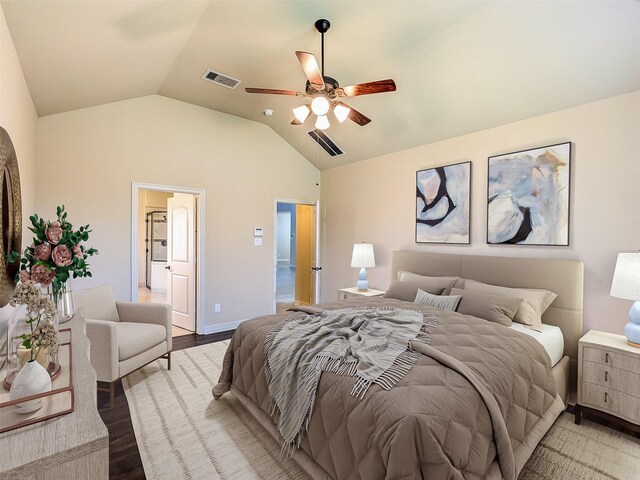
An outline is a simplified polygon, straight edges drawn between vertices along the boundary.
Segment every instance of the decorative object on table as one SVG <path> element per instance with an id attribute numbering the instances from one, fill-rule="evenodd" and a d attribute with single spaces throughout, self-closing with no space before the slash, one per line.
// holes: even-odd
<path id="1" fill-rule="evenodd" d="M 62 328 L 58 333 L 59 344 L 58 357 L 61 365 L 60 373 L 55 379 L 51 378 L 51 390 L 27 398 L 23 397 L 12 400 L 11 392 L 0 388 L 0 434 L 12 430 L 70 413 L 74 411 L 74 395 L 72 349 L 72 336 L 70 328 Z M 74 335 L 76 339 L 81 336 L 81 348 L 88 355 L 88 343 L 84 334 L 84 321 L 81 315 L 75 315 L 73 321 L 77 326 Z M 15 406 L 38 399 L 42 399 L 42 408 L 35 410 L 27 415 L 23 415 Z M 5 374 L 4 369 L 0 373 Z"/>
<path id="2" fill-rule="evenodd" d="M 20 370 L 14 378 L 10 391 L 10 399 L 13 400 L 29 397 L 50 391 L 52 383 L 48 372 L 39 362 L 31 360 L 26 363 Z M 18 413 L 24 414 L 31 413 L 43 407 L 43 398 L 38 398 L 29 400 L 16 404 L 15 408 Z"/>
<path id="3" fill-rule="evenodd" d="M 617 259 L 611 288 L 610 295 L 615 297 L 634 301 L 629 311 L 628 317 L 629 321 L 624 328 L 624 334 L 629 345 L 640 348 L 640 253 L 619 253 Z"/>
<path id="4" fill-rule="evenodd" d="M 439 243 L 470 244 L 470 201 L 471 179 L 471 161 L 457 164 L 421 170 L 416 172 L 416 243 Z"/>
<path id="5" fill-rule="evenodd" d="M 21 315 L 21 321 L 28 326 L 26 333 L 22 333 L 18 336 L 13 332 L 11 337 L 19 342 L 19 346 L 28 354 L 25 365 L 18 364 L 18 369 L 8 373 L 7 380 L 11 374 L 15 374 L 11 382 L 10 393 L 10 399 L 14 400 L 40 394 L 51 390 L 51 378 L 47 369 L 37 360 L 43 349 L 51 355 L 57 354 L 59 342 L 54 323 L 57 313 L 57 308 L 33 281 L 26 281 L 18 284 L 10 303 Z M 43 399 L 39 398 L 16 404 L 17 413 L 30 413 L 42 407 Z M 20 352 L 16 348 L 16 355 L 20 357 Z"/>
<path id="6" fill-rule="evenodd" d="M 569 246 L 569 214 L 571 142 L 489 157 L 488 166 L 487 244 L 515 244 L 565 246 Z"/>
<path id="7" fill-rule="evenodd" d="M 359 244 L 354 244 L 352 256 L 351 267 L 360 268 L 359 276 L 359 280 L 357 283 L 358 290 L 363 291 L 368 290 L 368 278 L 366 268 L 375 267 L 375 261 L 373 248 L 372 244 L 361 243 Z"/>
<path id="8" fill-rule="evenodd" d="M 25 249 L 21 255 L 14 250 L 8 257 L 10 263 L 20 258 L 20 270 L 17 277 L 20 281 L 32 280 L 43 288 L 57 307 L 59 320 L 63 323 L 71 318 L 74 313 L 73 298 L 71 294 L 70 278 L 88 277 L 92 276 L 89 270 L 88 257 L 98 253 L 97 249 L 84 247 L 83 242 L 88 242 L 90 230 L 89 225 L 81 226 L 78 230 L 74 230 L 72 225 L 67 219 L 67 213 L 63 204 L 57 207 L 57 219 L 52 222 L 40 218 L 35 214 L 30 217 L 31 225 L 30 230 L 34 233 L 33 244 Z"/>
<path id="9" fill-rule="evenodd" d="M 21 250 L 22 232 L 22 212 L 20 178 L 16 154 L 13 144 L 6 130 L 0 126 L 0 191 L 1 195 L 0 202 L 0 210 L 2 225 L 0 232 L 0 258 L 5 258 L 10 252 Z M 19 265 L 15 260 L 4 264 L 0 270 L 0 307 L 7 305 L 11 298 L 16 281 L 15 277 Z M 0 335 L 4 332 L 0 331 Z"/>

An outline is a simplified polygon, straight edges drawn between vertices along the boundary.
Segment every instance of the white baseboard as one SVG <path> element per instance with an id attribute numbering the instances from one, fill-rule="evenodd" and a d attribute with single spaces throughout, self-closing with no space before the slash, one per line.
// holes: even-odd
<path id="1" fill-rule="evenodd" d="M 227 331 L 234 330 L 243 322 L 248 319 L 244 319 L 246 320 L 241 320 L 211 325 L 205 325 L 203 334 L 205 335 L 215 333 L 223 332 Z"/>

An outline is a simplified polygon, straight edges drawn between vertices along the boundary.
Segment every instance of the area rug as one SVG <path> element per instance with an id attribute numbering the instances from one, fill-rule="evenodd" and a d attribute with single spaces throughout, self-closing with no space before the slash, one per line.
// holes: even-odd
<path id="1" fill-rule="evenodd" d="M 166 371 L 166 362 L 155 362 L 127 376 L 123 381 L 138 445 L 147 479 L 308 479 L 306 475 L 291 459 L 280 459 L 280 446 L 244 409 L 232 394 L 226 394 L 219 402 L 211 398 L 211 388 L 218 378 L 228 341 L 224 341 L 172 352 L 172 371 Z M 572 415 L 564 413 L 540 443 L 520 475 L 519 480 L 626 480 L 637 479 L 640 468 L 640 440 L 636 438 L 585 420 L 579 427 L 574 424 Z"/>

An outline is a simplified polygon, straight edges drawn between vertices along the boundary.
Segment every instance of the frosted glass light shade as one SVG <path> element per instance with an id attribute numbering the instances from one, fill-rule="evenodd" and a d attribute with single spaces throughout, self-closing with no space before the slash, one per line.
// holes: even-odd
<path id="1" fill-rule="evenodd" d="M 310 114 L 310 110 L 308 106 L 307 105 L 303 105 L 301 106 L 293 109 L 293 112 L 295 117 L 300 123 L 304 123 L 304 122 Z"/>
<path id="2" fill-rule="evenodd" d="M 324 130 L 330 127 L 330 124 L 327 116 L 325 115 L 319 115 L 316 120 L 315 127 L 320 130 Z"/>
<path id="3" fill-rule="evenodd" d="M 619 253 L 618 256 L 613 278 L 610 295 L 619 298 L 636 301 L 640 299 L 640 253 Z"/>
<path id="4" fill-rule="evenodd" d="M 327 98 L 323 96 L 318 96 L 313 99 L 311 103 L 311 109 L 313 113 L 319 116 L 327 114 L 329 110 L 330 106 L 329 102 Z"/>
<path id="5" fill-rule="evenodd" d="M 375 261 L 373 248 L 372 244 L 361 243 L 359 244 L 354 244 L 353 252 L 352 256 L 351 267 L 362 268 L 366 268 L 375 267 Z"/>
<path id="6" fill-rule="evenodd" d="M 339 104 L 334 107 L 334 114 L 340 123 L 342 123 L 347 119 L 351 109 L 342 105 Z"/>

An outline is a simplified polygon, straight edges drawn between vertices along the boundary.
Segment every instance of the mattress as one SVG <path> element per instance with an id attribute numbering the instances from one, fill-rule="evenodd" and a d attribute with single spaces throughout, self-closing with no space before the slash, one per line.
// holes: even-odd
<path id="1" fill-rule="evenodd" d="M 538 332 L 525 327 L 524 325 L 514 322 L 510 328 L 530 336 L 537 340 L 544 348 L 548 354 L 551 360 L 551 365 L 554 366 L 562 359 L 564 352 L 564 340 L 562 332 L 560 328 L 556 326 L 544 324 L 541 326 L 543 327 L 542 332 Z"/>

